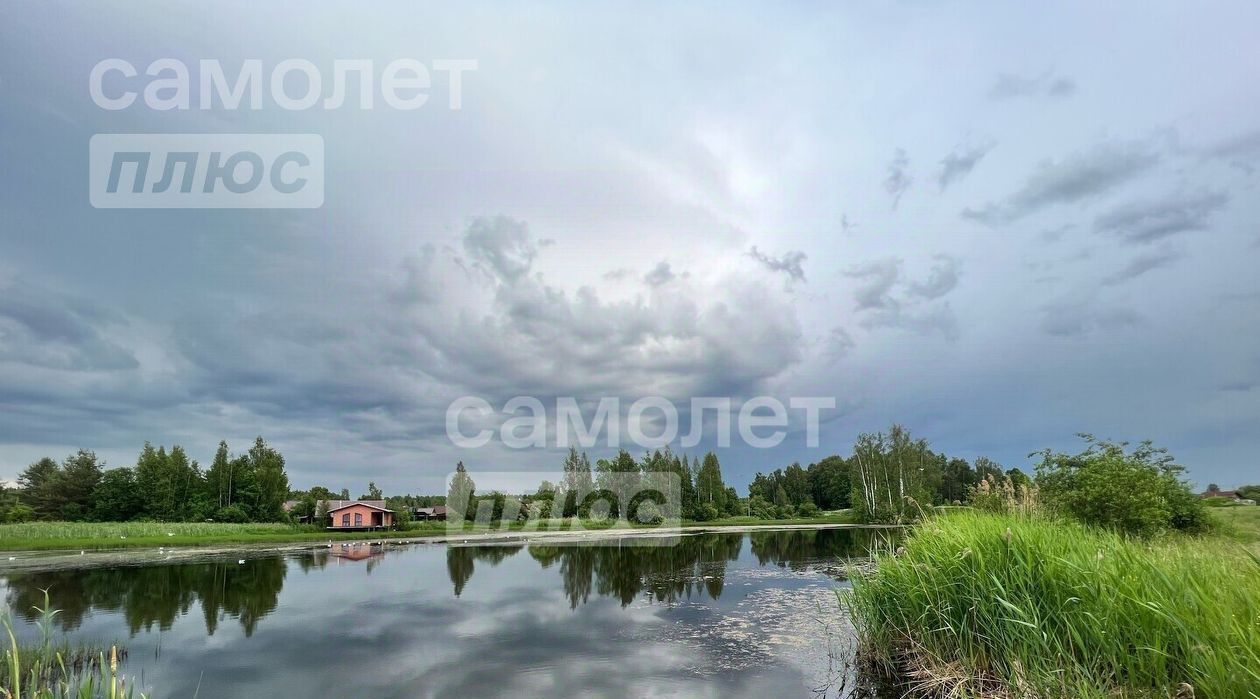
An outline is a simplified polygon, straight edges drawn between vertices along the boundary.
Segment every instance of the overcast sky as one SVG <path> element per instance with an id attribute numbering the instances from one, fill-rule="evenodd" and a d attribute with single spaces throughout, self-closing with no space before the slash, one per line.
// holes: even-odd
<path id="1" fill-rule="evenodd" d="M 0 17 L 0 477 L 13 478 L 32 460 L 92 447 L 113 466 L 133 464 L 143 442 L 183 444 L 205 465 L 220 438 L 241 450 L 260 433 L 285 453 L 292 483 L 365 491 L 370 478 L 390 492 L 434 490 L 458 458 L 474 469 L 557 468 L 555 450 L 457 449 L 445 436 L 444 411 L 454 397 L 476 395 L 499 407 L 510 396 L 667 396 L 836 396 L 816 450 L 794 434 L 773 451 L 734 446 L 720 452 L 727 477 L 743 490 L 753 472 L 848 452 L 855 436 L 899 421 L 946 453 L 1028 468 L 1027 453 L 1048 447 L 1076 450 L 1078 431 L 1169 446 L 1198 484 L 1260 482 L 1260 62 L 1256 58 L 1258 3 L 1142 3 L 878 3 L 860 11 L 817 4 L 603 4 L 123 3 L 3 2 Z M 320 133 L 326 144 L 325 206 L 310 210 L 108 210 L 91 208 L 87 193 L 87 142 L 94 133 Z M 140 67 L 164 58 L 219 58 L 231 78 L 243 59 L 310 59 L 330 83 L 334 59 L 372 59 L 379 70 L 394 59 L 476 58 L 458 111 L 446 109 L 442 80 L 423 109 L 258 110 L 104 111 L 90 99 L 87 75 L 99 60 L 120 57 Z"/>

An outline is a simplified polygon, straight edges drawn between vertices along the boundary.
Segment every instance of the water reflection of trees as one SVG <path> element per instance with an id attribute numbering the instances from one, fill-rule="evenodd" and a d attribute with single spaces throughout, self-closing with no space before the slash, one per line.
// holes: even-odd
<path id="1" fill-rule="evenodd" d="M 529 555 L 546 569 L 557 566 L 572 609 L 588 601 L 592 593 L 618 599 L 624 607 L 644 593 L 650 599 L 669 603 L 703 593 L 716 600 L 722 594 L 729 562 L 739 559 L 744 534 L 715 534 L 682 536 L 669 545 L 658 546 L 598 544 L 562 545 L 533 544 L 528 547 Z M 847 559 L 868 557 L 873 549 L 890 549 L 898 534 L 892 529 L 834 529 L 830 530 L 792 530 L 750 533 L 751 550 L 760 565 L 778 565 L 800 573 L 812 569 L 842 577 L 841 563 Z M 479 560 L 494 565 L 522 550 L 520 546 L 504 547 L 452 546 L 447 549 L 447 570 L 456 596 L 461 595 Z"/>
<path id="2" fill-rule="evenodd" d="M 760 565 L 774 564 L 797 572 L 805 572 L 821 563 L 830 567 L 823 572 L 838 572 L 837 564 L 848 559 L 870 557 L 872 550 L 888 550 L 898 535 L 895 529 L 863 528 L 844 528 L 846 529 L 790 530 L 750 533 L 751 550 Z"/>
<path id="3" fill-rule="evenodd" d="M 254 559 L 239 565 L 235 561 L 140 567 L 125 567 L 29 573 L 7 579 L 7 604 L 14 613 L 32 623 L 39 615 L 31 608 L 44 605 L 44 592 L 47 588 L 52 607 L 60 610 L 54 621 L 63 631 L 78 628 L 87 614 L 95 610 L 121 611 L 131 634 L 158 628 L 167 631 L 176 619 L 200 603 L 208 634 L 214 634 L 222 617 L 232 617 L 239 621 L 247 636 L 252 634 L 260 620 L 275 609 L 286 572 L 285 562 L 279 557 Z"/>
<path id="4" fill-rule="evenodd" d="M 550 546 L 542 544 L 529 546 L 529 555 L 546 569 L 558 565 L 565 592 L 573 608 L 588 601 L 591 593 L 616 598 L 624 607 L 646 592 L 651 599 L 669 602 L 703 592 L 716 599 L 722 593 L 727 563 L 738 558 L 742 545 L 742 536 L 720 535 L 682 536 L 674 545 L 582 545 Z M 476 561 L 486 560 L 494 564 L 519 551 L 520 547 L 450 547 L 447 553 L 447 566 L 456 596 L 461 593 L 473 572 Z"/>
<path id="5" fill-rule="evenodd" d="M 497 565 L 505 559 L 518 553 L 523 547 L 519 546 L 486 546 L 484 547 L 447 545 L 447 562 L 448 574 L 453 585 L 455 597 L 460 596 L 466 584 L 473 574 L 476 560 L 489 562 L 492 566 Z"/>
<path id="6" fill-rule="evenodd" d="M 293 559 L 304 574 L 314 570 L 322 570 L 334 561 L 355 564 L 364 562 L 366 572 L 369 576 L 380 564 L 384 557 L 386 551 L 385 547 L 374 543 L 362 543 L 356 542 L 330 544 L 328 548 L 313 549 L 310 554 Z"/>

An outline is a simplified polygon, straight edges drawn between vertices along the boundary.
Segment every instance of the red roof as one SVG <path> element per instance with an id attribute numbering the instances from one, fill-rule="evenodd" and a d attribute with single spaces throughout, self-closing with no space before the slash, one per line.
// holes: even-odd
<path id="1" fill-rule="evenodd" d="M 345 501 L 345 503 L 337 507 L 333 507 L 328 510 L 329 513 L 344 509 L 358 505 L 362 505 L 374 509 L 386 512 L 391 512 L 393 511 L 384 506 L 384 501 Z"/>

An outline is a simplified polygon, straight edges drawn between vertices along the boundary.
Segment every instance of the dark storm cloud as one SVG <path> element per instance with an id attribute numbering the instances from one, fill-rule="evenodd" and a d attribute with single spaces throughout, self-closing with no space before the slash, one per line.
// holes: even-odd
<path id="1" fill-rule="evenodd" d="M 68 12 L 55 0 L 5 13 L 3 127 L 0 199 L 0 476 L 13 477 L 43 446 L 60 458 L 67 441 L 132 461 L 143 440 L 181 441 L 205 462 L 221 437 L 236 447 L 261 432 L 288 455 L 294 482 L 409 487 L 416 472 L 443 473 L 456 459 L 443 430 L 443 410 L 455 396 L 640 395 L 677 396 L 815 390 L 868 406 L 824 436 L 823 449 L 843 450 L 857 432 L 896 418 L 963 453 L 999 442 L 1012 460 L 1079 428 L 1156 438 L 1197 450 L 1195 478 L 1226 481 L 1248 475 L 1260 438 L 1245 426 L 1228 432 L 1204 389 L 1257 376 L 1225 374 L 1259 343 L 1245 319 L 1260 313 L 1258 302 L 1222 300 L 1258 291 L 1247 267 L 1254 248 L 1260 133 L 1254 119 L 1260 63 L 1237 58 L 1260 19 L 1260 3 L 1232 3 L 1193 13 L 1128 12 L 1125 33 L 1092 30 L 1114 12 L 1089 3 L 1054 12 L 1029 4 L 1012 13 L 968 8 L 952 31 L 923 33 L 921 3 L 891 3 L 879 18 L 843 17 L 818 4 L 767 14 L 732 5 L 720 17 L 601 8 L 625 41 L 601 41 L 578 61 L 556 47 L 585 46 L 584 22 L 556 22 L 522 9 L 470 19 L 457 5 L 363 9 L 352 17 L 321 4 L 303 6 L 303 32 L 275 33 L 286 12 L 257 3 L 226 13 L 207 4 L 182 5 L 197 30 L 172 43 L 171 18 L 126 11 Z M 464 109 L 449 111 L 440 86 L 419 112 L 353 107 L 285 113 L 267 98 L 262 109 L 154 110 L 100 110 L 87 95 L 86 72 L 104 56 L 146 63 L 171 54 L 220 58 L 233 77 L 253 45 L 314 61 L 331 93 L 336 47 L 361 44 L 380 60 L 453 45 L 483 59 L 482 69 L 466 76 Z M 327 140 L 328 201 L 315 211 L 103 211 L 86 205 L 82 144 L 94 132 L 276 131 L 278 117 Z M 734 485 L 754 470 L 822 456 L 787 444 L 780 450 L 721 454 Z M 1230 193 L 1229 206 L 1140 213 L 1112 208 L 1180 191 Z M 808 287 L 745 256 L 754 241 L 776 262 L 786 250 L 809 252 Z M 549 454 L 501 452 L 472 459 L 516 465 L 550 459 Z M 979 237 L 955 214 L 970 204 L 969 215 L 1010 234 Z M 881 374 L 921 375 L 912 387 L 861 385 Z M 864 43 L 827 41 L 838 21 L 851 22 Z M 817 272 L 899 257 L 855 277 Z M 1190 146 L 1175 149 L 1150 134 L 1172 124 Z M 964 132 L 1002 144 L 978 159 Z M 8 276 L 41 281 L 28 295 L 9 293 Z M 1177 281 L 1176 305 L 1145 288 Z M 960 333 L 955 351 L 936 352 L 940 333 Z M 1193 255 L 1193 265 L 1160 252 L 1174 242 Z M 1089 263 L 1069 263 L 1066 255 L 1087 245 L 1095 252 Z M 944 190 L 899 208 L 911 188 Z M 941 250 L 958 256 L 958 270 L 925 257 Z M 1139 416 L 1126 408 L 1139 395 L 1156 408 Z M 482 212 L 515 212 L 520 219 L 469 219 Z M 1186 51 L 1151 38 L 1190 37 Z M 744 231 L 780 231 L 773 244 Z M 1211 391 L 1211 400 L 1255 397 Z"/>
<path id="2" fill-rule="evenodd" d="M 739 396 L 760 394 L 766 382 L 801 362 L 801 328 L 794 309 L 764 285 L 737 279 L 702 286 L 667 265 L 658 265 L 646 278 L 658 283 L 649 298 L 604 299 L 590 286 L 570 291 L 552 285 L 535 267 L 537 244 L 522 221 L 498 217 L 474 219 L 464 232 L 462 246 L 474 266 L 463 265 L 454 250 L 429 245 L 400 264 L 390 283 L 341 290 L 343 306 L 333 307 L 289 297 L 243 306 L 227 305 L 176 326 L 171 352 L 177 359 L 185 404 L 199 406 L 229 405 L 260 423 L 296 425 L 360 445 L 382 444 L 409 451 L 444 439 L 445 409 L 456 396 L 478 395 L 497 407 L 516 395 L 533 395 L 547 403 L 556 396 L 587 397 L 661 395 L 684 404 L 693 395 Z"/>
<path id="3" fill-rule="evenodd" d="M 1152 141 L 1109 141 L 1057 161 L 1043 162 L 1020 189 L 1001 202 L 988 204 L 980 210 L 964 209 L 962 217 L 991 225 L 1010 223 L 1052 205 L 1075 203 L 1100 196 L 1150 171 L 1160 162 L 1161 155 Z"/>
<path id="4" fill-rule="evenodd" d="M 1005 73 L 998 76 L 989 92 L 990 99 L 1004 100 L 1022 97 L 1035 97 L 1046 96 L 1054 98 L 1068 97 L 1076 92 L 1076 84 L 1072 79 L 1055 75 L 1051 71 L 1034 77 L 1029 77 Z"/>
<path id="5" fill-rule="evenodd" d="M 995 144 L 989 142 L 977 145 L 961 145 L 957 147 L 941 161 L 941 171 L 938 176 L 938 184 L 942 191 L 969 175 L 979 162 L 991 151 Z"/>
<path id="6" fill-rule="evenodd" d="M 1260 162 L 1260 129 L 1219 141 L 1204 150 L 1204 155 L 1208 157 L 1223 160 L 1231 165 L 1240 169 L 1249 174 L 1253 173 Z"/>
<path id="7" fill-rule="evenodd" d="M 123 324 L 123 318 L 103 307 L 22 281 L 16 281 L 0 289 L 0 360 L 37 367 L 75 371 L 115 371 L 137 368 L 138 363 L 133 353 L 109 337 L 106 329 L 109 324 Z"/>
<path id="8" fill-rule="evenodd" d="M 1058 302 L 1044 307 L 1041 328 L 1047 334 L 1059 337 L 1080 337 L 1099 331 L 1106 331 L 1127 328 L 1137 325 L 1143 321 L 1142 316 L 1133 310 L 1102 305 L 1094 298 Z"/>
<path id="9" fill-rule="evenodd" d="M 1096 232 L 1117 236 L 1128 242 L 1144 244 L 1181 233 L 1206 230 L 1209 226 L 1211 217 L 1229 203 L 1229 196 L 1222 192 L 1205 192 L 1196 194 L 1181 194 L 1157 199 L 1131 202 L 1119 206 L 1096 218 L 1093 226 Z"/>
<path id="10" fill-rule="evenodd" d="M 857 310 L 894 309 L 899 305 L 892 297 L 890 292 L 897 283 L 901 273 L 900 260 L 889 258 L 868 263 L 854 268 L 846 272 L 846 276 L 862 280 L 854 295 Z"/>
<path id="11" fill-rule="evenodd" d="M 825 344 L 824 353 L 828 360 L 832 362 L 838 361 L 848 355 L 856 345 L 850 333 L 843 326 L 834 326 L 826 337 Z"/>
<path id="12" fill-rule="evenodd" d="M 909 161 L 906 151 L 902 148 L 898 148 L 894 151 L 894 155 L 887 168 L 887 175 L 883 183 L 884 188 L 893 198 L 892 208 L 896 210 L 902 197 L 912 184 L 914 180 L 908 171 Z"/>
<path id="13" fill-rule="evenodd" d="M 619 268 L 606 272 L 602 275 L 603 279 L 610 281 L 621 281 L 635 275 L 634 271 L 626 268 Z"/>
<path id="14" fill-rule="evenodd" d="M 1131 259 L 1126 266 L 1104 279 L 1103 284 L 1108 285 L 1118 285 L 1157 269 L 1170 266 L 1184 257 L 1184 254 L 1173 250 L 1163 250 L 1151 253 L 1141 254 Z"/>
<path id="15" fill-rule="evenodd" d="M 469 226 L 464 237 L 464 248 L 473 260 L 485 266 L 498 277 L 508 282 L 514 282 L 527 273 L 538 253 L 538 246 L 530 236 L 524 223 L 503 217 L 475 219 Z"/>
<path id="16" fill-rule="evenodd" d="M 789 251 L 777 257 L 772 256 L 759 250 L 756 246 L 752 246 L 747 255 L 757 261 L 764 267 L 772 272 L 786 274 L 791 281 L 805 282 L 805 274 L 803 270 L 803 262 L 807 259 L 807 255 L 800 251 Z"/>
<path id="17" fill-rule="evenodd" d="M 595 289 L 583 286 L 570 294 L 532 273 L 531 258 L 514 267 L 511 277 L 491 280 L 478 298 L 451 298 L 403 316 L 413 329 L 415 342 L 429 349 L 433 359 L 428 368 L 439 380 L 494 396 L 532 395 L 633 395 L 647 391 L 701 395 L 717 389 L 717 395 L 744 395 L 800 360 L 800 327 L 793 310 L 760 284 L 734 281 L 700 289 L 669 268 L 675 283 L 658 285 L 651 299 L 603 300 Z M 526 226 L 509 218 L 474 220 L 465 237 L 509 242 L 512 249 L 533 249 L 528 240 L 489 231 L 496 228 L 522 232 Z M 490 260 L 505 257 L 497 248 L 481 253 Z M 662 282 L 664 271 L 659 265 L 650 278 Z M 438 259 L 430 275 L 445 274 Z"/>
<path id="18" fill-rule="evenodd" d="M 958 284 L 961 268 L 961 262 L 956 258 L 939 254 L 927 280 L 920 282 L 912 282 L 909 286 L 909 292 L 926 299 L 934 299 L 942 297 L 954 289 Z"/>
<path id="19" fill-rule="evenodd" d="M 0 414 L 0 442 L 95 446 L 101 442 L 87 442 L 99 435 L 111 436 L 143 426 L 152 415 L 168 410 L 186 396 L 185 389 L 170 375 L 149 376 L 142 372 L 138 349 L 153 340 L 127 318 L 82 297 L 52 289 L 20 278 L 0 288 Z"/>
<path id="20" fill-rule="evenodd" d="M 904 277 L 899 259 L 889 258 L 875 261 L 850 269 L 844 275 L 860 281 L 854 292 L 855 307 L 859 314 L 859 323 L 868 329 L 881 328 L 901 329 L 921 334 L 939 333 L 949 339 L 956 339 L 958 334 L 956 318 L 948 304 L 939 301 L 956 287 L 960 276 L 960 264 L 957 259 L 947 256 L 936 256 L 936 261 L 925 280 L 911 280 Z"/>
<path id="21" fill-rule="evenodd" d="M 644 282 L 650 286 L 654 287 L 669 283 L 675 279 L 675 275 L 669 263 L 665 261 L 660 261 L 644 278 Z"/>

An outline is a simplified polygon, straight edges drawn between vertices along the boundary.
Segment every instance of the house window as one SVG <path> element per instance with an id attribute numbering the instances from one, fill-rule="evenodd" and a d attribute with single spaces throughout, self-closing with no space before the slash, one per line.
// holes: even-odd
<path id="1" fill-rule="evenodd" d="M 363 517 L 361 513 L 355 513 L 354 517 L 355 521 L 355 526 L 358 527 L 362 526 Z"/>
<path id="2" fill-rule="evenodd" d="M 342 517 L 342 526 L 347 528 L 350 524 L 350 515 L 345 513 Z"/>

